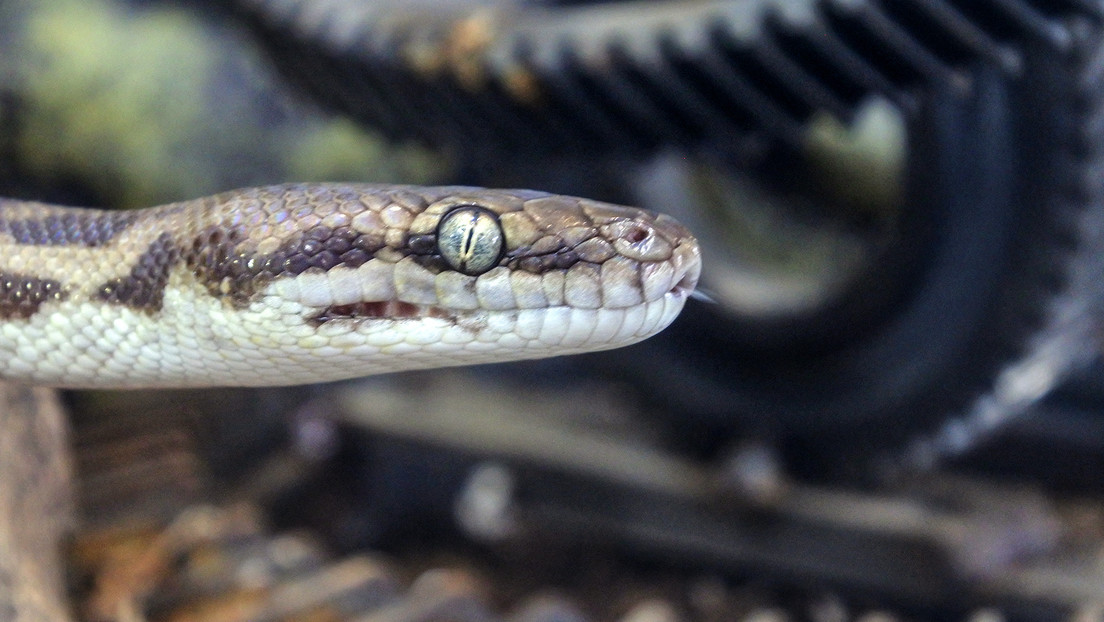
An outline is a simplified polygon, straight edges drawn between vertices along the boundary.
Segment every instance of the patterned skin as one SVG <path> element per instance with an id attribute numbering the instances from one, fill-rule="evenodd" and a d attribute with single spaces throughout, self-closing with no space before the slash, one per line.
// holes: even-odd
<path id="1" fill-rule="evenodd" d="M 392 371 L 543 357 L 617 347 L 644 339 L 670 324 L 695 286 L 700 270 L 700 250 L 692 235 L 670 217 L 584 199 L 519 190 L 343 184 L 298 184 L 239 190 L 201 199 L 130 212 L 104 212 L 0 199 L 0 378 L 53 386 L 86 387 L 256 386 L 328 381 Z"/>

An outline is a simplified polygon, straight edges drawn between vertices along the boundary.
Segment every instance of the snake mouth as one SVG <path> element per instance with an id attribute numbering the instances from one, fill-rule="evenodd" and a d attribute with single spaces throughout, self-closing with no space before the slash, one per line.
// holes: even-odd
<path id="1" fill-rule="evenodd" d="M 669 290 L 669 294 L 680 297 L 688 297 L 695 291 L 698 281 L 697 277 L 687 273 Z"/>
<path id="2" fill-rule="evenodd" d="M 701 262 L 696 245 L 683 254 L 677 255 L 676 264 L 681 267 L 681 272 L 668 293 L 673 296 L 680 297 L 691 297 L 696 290 L 699 281 L 701 270 Z"/>
<path id="3" fill-rule="evenodd" d="M 439 307 L 426 305 L 421 305 L 395 300 L 384 301 L 363 301 L 349 304 L 335 305 L 330 305 L 309 319 L 317 325 L 339 320 L 368 320 L 375 319 L 398 320 L 411 320 L 429 317 L 441 319 L 454 319 L 454 315 Z"/>

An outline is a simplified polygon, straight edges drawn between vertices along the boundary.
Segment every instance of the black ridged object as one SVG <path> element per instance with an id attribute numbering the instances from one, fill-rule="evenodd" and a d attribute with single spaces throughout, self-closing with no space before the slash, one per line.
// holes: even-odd
<path id="1" fill-rule="evenodd" d="M 846 120 L 865 96 L 877 93 L 912 111 L 925 83 L 965 83 L 971 64 L 985 61 L 1011 76 L 1022 70 L 1019 42 L 1038 38 L 1059 49 L 1071 45 L 1064 22 L 1077 16 L 1099 22 L 1104 15 L 1100 4 L 1084 0 L 828 0 L 821 1 L 747 0 L 653 3 L 593 3 L 559 7 L 515 2 L 439 4 L 431 9 L 417 3 L 296 0 L 240 0 L 241 9 L 285 74 L 327 105 L 395 137 L 460 149 L 545 152 L 622 152 L 646 154 L 662 147 L 725 149 L 726 143 L 758 134 L 789 143 L 800 143 L 810 113 L 825 109 Z"/>
<path id="2" fill-rule="evenodd" d="M 685 433 L 697 426 L 711 440 L 752 429 L 780 438 L 808 473 L 863 470 L 888 448 L 909 447 L 892 461 L 923 467 L 962 454 L 1029 407 L 1087 354 L 1087 329 L 1101 295 L 1101 127 L 1101 51 L 1104 4 L 1087 0 L 740 0 L 705 2 L 529 3 L 521 1 L 458 3 L 421 11 L 418 3 L 299 0 L 241 0 L 241 10 L 286 74 L 324 103 L 398 139 L 415 140 L 491 163 L 571 156 L 591 158 L 644 157 L 672 148 L 722 159 L 750 144 L 777 146 L 782 154 L 800 154 L 812 114 L 825 110 L 846 124 L 873 95 L 893 103 L 903 114 L 909 136 L 906 190 L 900 208 L 908 222 L 894 243 L 917 248 L 914 267 L 901 272 L 900 297 L 846 341 L 816 352 L 762 353 L 730 335 L 731 324 L 707 307 L 691 307 L 670 331 L 640 346 L 643 355 L 602 359 L 657 386 L 679 389 L 656 392 Z M 645 362 L 666 359 L 661 369 Z"/>

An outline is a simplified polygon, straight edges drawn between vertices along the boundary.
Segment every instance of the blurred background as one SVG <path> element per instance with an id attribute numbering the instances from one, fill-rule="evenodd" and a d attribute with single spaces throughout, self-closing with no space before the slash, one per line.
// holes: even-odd
<path id="1" fill-rule="evenodd" d="M 0 195 L 123 210 L 282 181 L 351 181 L 527 187 L 641 206 L 675 215 L 701 237 L 705 259 L 703 292 L 666 333 L 629 349 L 565 359 L 393 376 L 323 386 L 257 390 L 69 393 L 79 515 L 68 558 L 74 618 L 86 620 L 624 620 L 1096 620 L 1104 616 L 1104 383 L 1098 355 L 1104 224 L 1104 5 L 1092 0 L 3 0 L 0 4 Z"/>

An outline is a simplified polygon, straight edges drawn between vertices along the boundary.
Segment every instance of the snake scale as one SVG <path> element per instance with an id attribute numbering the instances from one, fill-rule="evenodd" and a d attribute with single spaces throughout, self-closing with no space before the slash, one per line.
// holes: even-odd
<path id="1" fill-rule="evenodd" d="M 668 216 L 591 200 L 523 190 L 354 184 L 289 184 L 237 190 L 199 199 L 134 211 L 102 211 L 0 199 L 0 379 L 51 386 L 100 388 L 281 385 L 335 380 L 394 371 L 534 358 L 611 348 L 639 341 L 663 329 L 677 316 L 700 273 L 700 250 L 692 234 Z"/>

